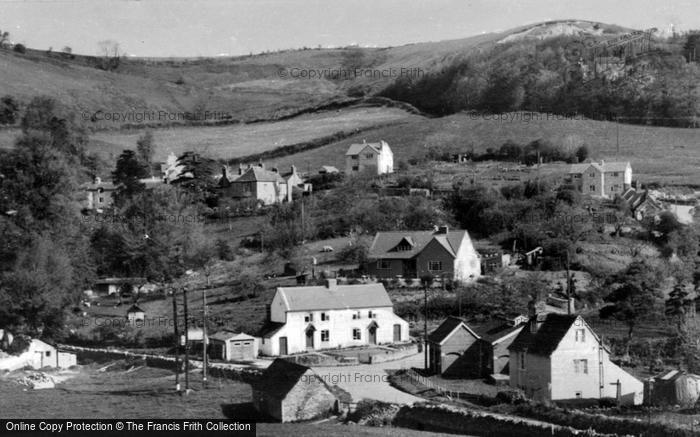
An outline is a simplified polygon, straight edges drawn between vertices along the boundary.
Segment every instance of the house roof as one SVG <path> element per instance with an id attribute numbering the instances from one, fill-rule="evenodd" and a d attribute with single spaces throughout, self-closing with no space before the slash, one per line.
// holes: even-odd
<path id="1" fill-rule="evenodd" d="M 422 252 L 429 243 L 434 240 L 448 251 L 453 257 L 458 252 L 462 244 L 470 239 L 467 231 L 463 230 L 451 230 L 446 233 L 439 233 L 435 231 L 403 231 L 381 232 L 377 233 L 369 249 L 369 258 L 410 259 Z M 412 249 L 399 251 L 395 249 L 403 239 L 413 244 Z"/>
<path id="2" fill-rule="evenodd" d="M 127 310 L 127 314 L 131 313 L 135 313 L 139 312 L 144 313 L 145 311 L 139 307 L 135 304 L 134 304 Z"/>
<path id="3" fill-rule="evenodd" d="M 253 166 L 245 171 L 242 175 L 231 181 L 232 183 L 241 182 L 284 182 L 284 180 L 279 174 L 269 170 L 265 170 L 264 168 L 257 166 Z"/>
<path id="4" fill-rule="evenodd" d="M 263 327 L 258 331 L 258 336 L 261 337 L 269 338 L 285 326 L 285 323 L 267 321 Z"/>
<path id="5" fill-rule="evenodd" d="M 329 287 L 323 286 L 283 287 L 277 288 L 277 293 L 281 298 L 287 311 L 307 311 L 339 309 L 392 307 L 392 303 L 383 285 L 376 282 L 376 284 L 338 285 Z"/>
<path id="6" fill-rule="evenodd" d="M 322 166 L 321 168 L 321 172 L 330 173 L 338 173 L 339 171 L 336 167 L 332 166 Z"/>
<path id="7" fill-rule="evenodd" d="M 302 379 L 308 372 L 312 372 L 310 368 L 279 358 L 274 360 L 270 366 L 266 369 L 258 382 L 254 385 L 257 390 L 260 390 L 278 399 L 283 399 Z M 304 385 L 309 381 L 303 381 Z M 318 378 L 322 383 L 322 379 Z"/>
<path id="8" fill-rule="evenodd" d="M 225 341 L 246 340 L 254 340 L 254 337 L 244 333 L 236 333 L 231 331 L 227 331 L 223 330 L 225 331 L 220 331 L 207 337 L 210 339 Z"/>
<path id="9" fill-rule="evenodd" d="M 603 162 L 599 163 L 593 162 L 589 162 L 577 164 L 572 164 L 570 167 L 569 174 L 580 174 L 585 172 L 588 168 L 593 167 L 599 171 L 604 173 L 611 172 L 624 172 L 630 164 L 629 161 L 619 162 Z"/>
<path id="10" fill-rule="evenodd" d="M 117 186 L 113 182 L 109 181 L 103 181 L 98 183 L 92 182 L 82 184 L 81 187 L 89 191 L 96 191 L 100 189 L 107 191 L 113 191 L 117 189 Z"/>
<path id="11" fill-rule="evenodd" d="M 438 328 L 429 335 L 428 340 L 434 343 L 443 343 L 458 327 L 463 326 L 477 338 L 485 341 L 491 343 L 495 342 L 507 336 L 516 332 L 521 329 L 523 325 L 513 326 L 501 321 L 496 321 L 476 328 L 470 325 L 464 320 L 460 318 L 451 316 L 446 319 Z"/>
<path id="12" fill-rule="evenodd" d="M 127 277 L 119 278 L 111 277 L 109 278 L 104 278 L 96 280 L 94 284 L 126 284 L 145 283 L 147 278 L 137 277 Z"/>
<path id="13" fill-rule="evenodd" d="M 455 330 L 461 326 L 463 326 L 470 331 L 474 335 L 478 338 L 479 336 L 472 330 L 468 326 L 465 321 L 459 318 L 455 317 L 448 317 L 442 324 L 431 333 L 429 334 L 428 339 L 430 342 L 437 343 L 441 343 L 449 337 Z"/>
<path id="14" fill-rule="evenodd" d="M 361 143 L 351 144 L 346 153 L 346 155 L 357 155 L 361 153 L 365 148 L 369 147 L 377 153 L 381 153 L 382 146 L 388 148 L 388 144 L 384 141 L 373 143 Z"/>
<path id="15" fill-rule="evenodd" d="M 568 315 L 551 313 L 546 315 L 545 320 L 534 334 L 529 328 L 523 329 L 513 342 L 509 347 L 510 350 L 523 351 L 537 355 L 548 356 L 557 349 L 558 345 L 574 323 L 579 317 L 575 315 Z"/>
<path id="16" fill-rule="evenodd" d="M 482 339 L 488 342 L 493 343 L 511 334 L 515 333 L 523 328 L 524 324 L 520 324 L 515 326 L 501 321 L 495 321 L 495 322 L 479 327 L 476 330 Z"/>

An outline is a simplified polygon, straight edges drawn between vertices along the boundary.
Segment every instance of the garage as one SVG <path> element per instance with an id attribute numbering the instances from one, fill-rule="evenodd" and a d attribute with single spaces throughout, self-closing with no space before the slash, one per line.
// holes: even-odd
<path id="1" fill-rule="evenodd" d="M 255 337 L 242 333 L 237 333 L 229 331 L 222 331 L 209 336 L 209 356 L 213 359 L 218 359 L 226 361 L 250 361 L 255 359 L 258 355 L 257 344 Z"/>

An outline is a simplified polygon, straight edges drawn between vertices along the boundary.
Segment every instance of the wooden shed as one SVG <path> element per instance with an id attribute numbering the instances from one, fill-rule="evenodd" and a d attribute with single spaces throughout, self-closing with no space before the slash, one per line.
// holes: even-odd
<path id="1" fill-rule="evenodd" d="M 694 406 L 700 397 L 700 376 L 682 371 L 678 370 L 674 370 L 658 376 L 649 381 L 646 393 L 650 393 L 650 404 L 655 405 L 677 405 L 687 407 Z"/>

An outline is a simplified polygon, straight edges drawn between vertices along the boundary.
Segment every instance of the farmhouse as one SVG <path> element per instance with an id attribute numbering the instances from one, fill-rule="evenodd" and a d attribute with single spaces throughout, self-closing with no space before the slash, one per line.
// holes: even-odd
<path id="1" fill-rule="evenodd" d="M 338 285 L 336 279 L 327 279 L 325 286 L 285 287 L 278 288 L 269 309 L 270 321 L 262 332 L 260 349 L 264 355 L 273 356 L 330 348 L 404 342 L 409 341 L 408 323 L 394 314 L 392 302 L 382 284 Z"/>
<path id="2" fill-rule="evenodd" d="M 367 143 L 364 141 L 360 144 L 352 144 L 346 153 L 346 174 L 355 174 L 370 171 L 378 175 L 384 174 L 393 173 L 393 153 L 387 143 L 383 140 L 376 143 Z"/>
<path id="3" fill-rule="evenodd" d="M 439 374 L 450 377 L 489 377 L 497 381 L 504 379 L 508 372 L 509 353 L 508 347 L 520 332 L 528 318 L 521 316 L 517 316 L 506 322 L 498 322 L 482 328 L 477 331 L 460 318 L 454 317 L 449 317 L 434 331 L 428 336 L 429 358 L 429 367 L 432 373 Z"/>
<path id="4" fill-rule="evenodd" d="M 259 381 L 252 385 L 252 395 L 253 405 L 258 412 L 282 422 L 290 422 L 313 419 L 334 413 L 339 410 L 339 399 L 334 388 L 330 386 L 321 378 L 313 372 L 310 368 L 278 358 L 266 369 Z"/>
<path id="5" fill-rule="evenodd" d="M 632 169 L 629 162 L 608 162 L 602 161 L 599 163 L 592 162 L 577 164 L 573 164 L 570 168 L 569 173 L 570 183 L 576 187 L 581 193 L 596 197 L 613 198 L 617 195 L 621 195 L 624 191 L 631 187 L 632 179 Z"/>
<path id="6" fill-rule="evenodd" d="M 208 354 L 211 358 L 229 361 L 250 361 L 255 359 L 258 354 L 258 349 L 256 339 L 249 335 L 242 333 L 236 333 L 229 331 L 220 331 L 208 337 Z"/>
<path id="7" fill-rule="evenodd" d="M 451 230 L 446 226 L 442 226 L 433 231 L 405 231 L 383 232 L 377 233 L 370 247 L 368 255 L 369 260 L 365 267 L 367 273 L 378 278 L 393 278 L 400 275 L 404 278 L 418 278 L 428 275 L 441 278 L 465 281 L 473 280 L 481 275 L 480 258 L 467 231 L 463 230 Z"/>
<path id="8" fill-rule="evenodd" d="M 292 192 L 293 186 L 276 171 L 266 170 L 263 163 L 261 162 L 255 166 L 249 166 L 245 169 L 240 164 L 237 176 L 230 176 L 225 168 L 222 169 L 222 175 L 218 183 L 219 188 L 224 196 L 236 199 L 254 199 L 266 205 L 274 204 L 292 200 Z"/>
<path id="9" fill-rule="evenodd" d="M 623 405 L 640 405 L 643 398 L 643 383 L 610 361 L 609 352 L 603 345 L 600 339 L 580 315 L 546 314 L 541 311 L 543 304 L 530 306 L 530 317 L 527 325 L 518 335 L 509 347 L 510 357 L 510 385 L 524 390 L 528 396 L 540 401 L 559 401 L 587 399 L 618 398 Z"/>

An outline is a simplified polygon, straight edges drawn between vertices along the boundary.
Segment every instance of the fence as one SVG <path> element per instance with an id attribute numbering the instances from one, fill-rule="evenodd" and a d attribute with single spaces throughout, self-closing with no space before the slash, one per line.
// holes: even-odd
<path id="1" fill-rule="evenodd" d="M 440 385 L 435 383 L 430 379 L 420 375 L 411 369 L 406 369 L 406 375 L 412 380 L 419 383 L 424 386 L 435 391 L 440 394 L 446 396 L 450 399 L 457 399 L 466 398 L 466 394 L 458 391 L 451 390 Z"/>

